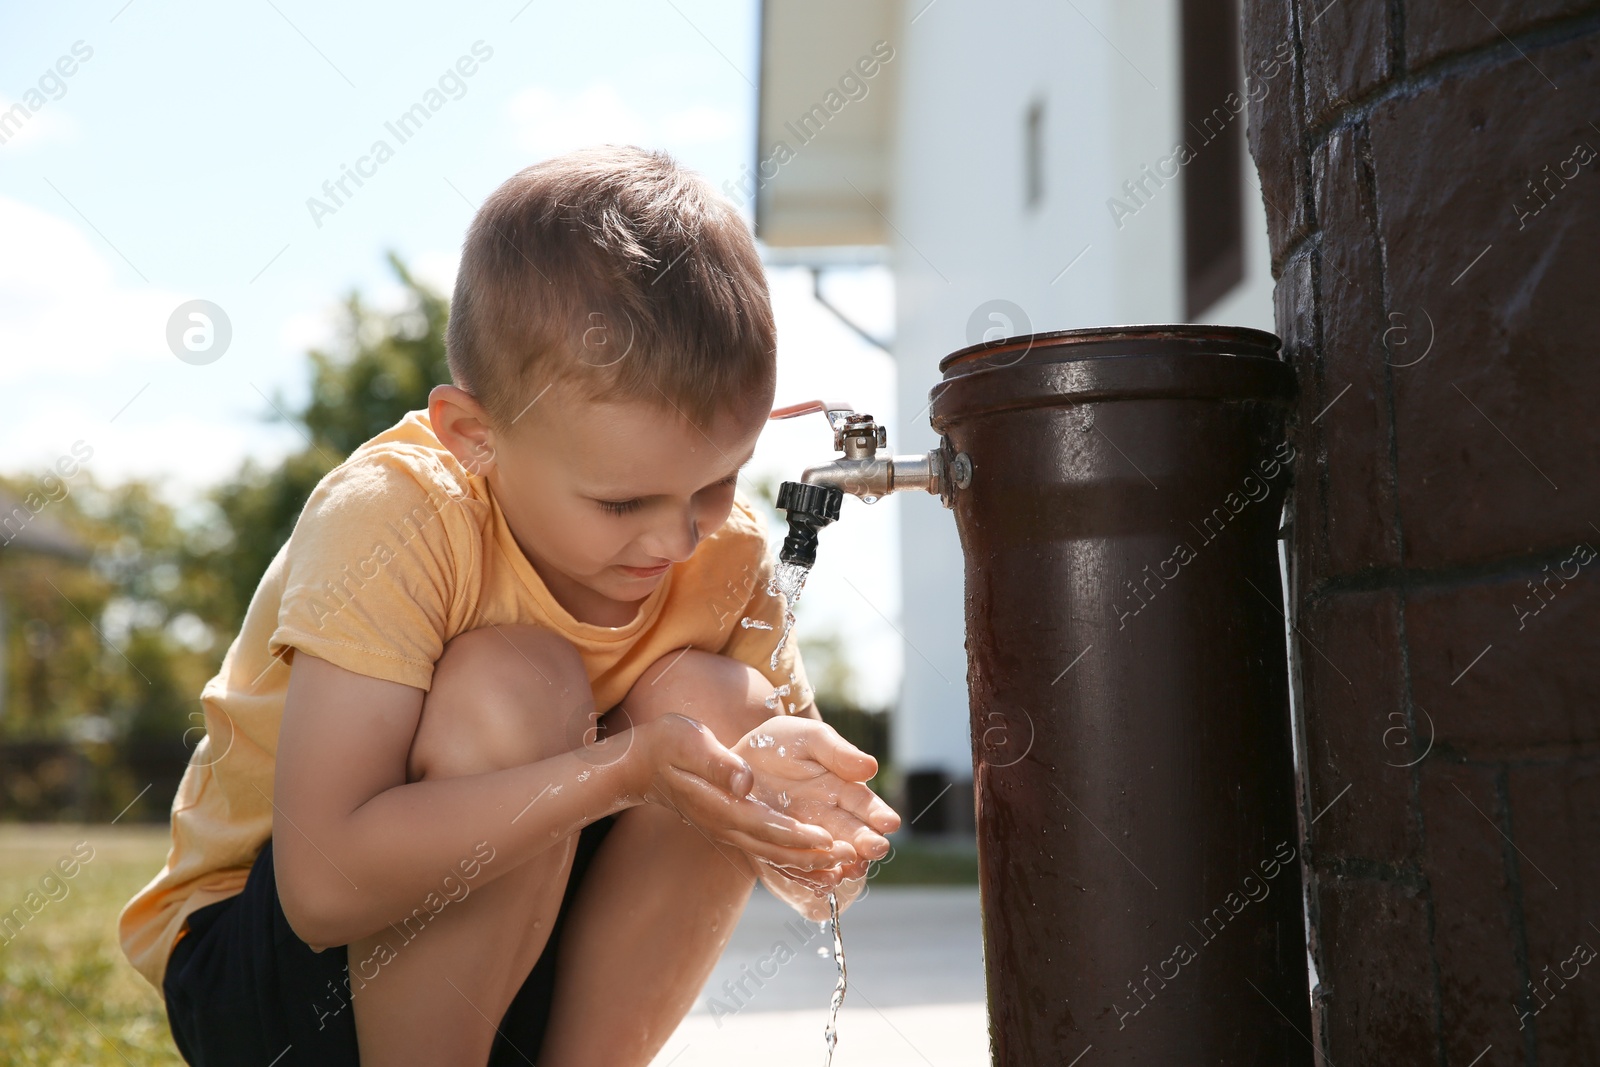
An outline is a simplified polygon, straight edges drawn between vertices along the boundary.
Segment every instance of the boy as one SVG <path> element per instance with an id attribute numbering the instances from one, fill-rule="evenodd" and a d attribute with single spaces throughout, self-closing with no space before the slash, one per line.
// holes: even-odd
<path id="1" fill-rule="evenodd" d="M 772 566 L 759 516 L 734 493 L 774 399 L 775 346 L 768 294 L 752 241 L 733 208 L 663 154 L 610 146 L 550 160 L 511 177 L 481 208 L 465 241 L 446 342 L 453 381 L 319 482 L 255 594 L 240 632 L 202 696 L 208 726 L 172 805 L 173 844 L 165 867 L 121 912 L 123 950 L 165 997 L 175 1041 L 190 1064 L 478 1064 L 647 1065 L 681 1020 L 731 935 L 756 878 L 810 919 L 827 917 L 826 890 L 850 901 L 900 818 L 865 786 L 877 764 L 820 722 L 794 648 L 771 661 L 776 625 L 785 605 L 765 592 Z"/>

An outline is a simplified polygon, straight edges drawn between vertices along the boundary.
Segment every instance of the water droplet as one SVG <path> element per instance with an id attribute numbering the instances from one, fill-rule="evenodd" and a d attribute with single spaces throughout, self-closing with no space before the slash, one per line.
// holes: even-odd
<path id="1" fill-rule="evenodd" d="M 587 770 L 579 773 L 576 779 L 581 782 L 587 780 L 592 772 Z"/>
<path id="2" fill-rule="evenodd" d="M 759 749 L 770 747 L 775 743 L 775 739 L 772 735 L 764 734 L 756 734 L 752 739 L 752 746 Z"/>
<path id="3" fill-rule="evenodd" d="M 778 756 L 782 757 L 786 756 L 786 750 L 785 746 L 780 745 L 777 749 Z"/>
<path id="4" fill-rule="evenodd" d="M 865 503 L 870 505 L 875 503 L 880 499 L 877 495 L 863 495 L 860 499 Z"/>
<path id="5" fill-rule="evenodd" d="M 826 959 L 830 958 L 830 952 L 826 946 L 819 946 L 817 950 L 817 955 L 819 958 Z"/>
<path id="6" fill-rule="evenodd" d="M 771 631 L 773 628 L 772 624 L 765 621 L 746 617 L 742 619 L 740 625 L 747 630 L 752 628 Z"/>

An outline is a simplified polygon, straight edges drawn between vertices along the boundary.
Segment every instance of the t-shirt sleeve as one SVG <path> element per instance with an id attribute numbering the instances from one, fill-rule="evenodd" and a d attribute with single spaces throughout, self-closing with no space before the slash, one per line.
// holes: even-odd
<path id="1" fill-rule="evenodd" d="M 755 667 L 778 689 L 789 687 L 782 697 L 784 711 L 801 715 L 814 706 L 814 693 L 805 673 L 796 633 L 791 632 L 773 667 L 772 653 L 783 633 L 785 606 L 782 594 L 769 594 L 768 586 L 775 569 L 775 555 L 768 547 L 762 521 L 754 509 L 740 504 L 744 518 L 753 529 L 753 535 L 746 539 L 748 561 L 755 579 L 742 609 L 734 616 L 731 634 L 720 653 Z M 744 626 L 745 618 L 758 625 Z"/>
<path id="2" fill-rule="evenodd" d="M 353 672 L 427 690 L 445 641 L 462 628 L 463 594 L 480 566 L 481 546 L 472 509 L 480 503 L 432 472 L 429 459 L 379 451 L 354 458 L 327 474 L 311 494 L 293 530 L 285 554 L 283 589 L 277 624 L 269 640 L 269 653 L 276 655 L 287 646 L 302 650 Z"/>

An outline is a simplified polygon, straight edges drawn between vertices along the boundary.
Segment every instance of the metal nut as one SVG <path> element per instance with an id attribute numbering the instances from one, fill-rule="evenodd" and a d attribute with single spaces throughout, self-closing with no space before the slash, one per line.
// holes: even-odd
<path id="1" fill-rule="evenodd" d="M 965 452 L 955 455 L 951 465 L 951 475 L 956 488 L 967 489 L 971 483 L 973 468 L 972 462 L 969 456 Z"/>

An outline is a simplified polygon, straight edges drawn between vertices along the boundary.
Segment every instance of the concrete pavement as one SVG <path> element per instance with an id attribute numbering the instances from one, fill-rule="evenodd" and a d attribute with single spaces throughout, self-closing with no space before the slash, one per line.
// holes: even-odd
<path id="1" fill-rule="evenodd" d="M 849 984 L 839 1022 L 835 1067 L 966 1067 L 988 1063 L 980 910 L 976 887 L 884 887 L 873 887 L 841 916 Z M 826 924 L 808 923 L 758 885 L 731 942 L 692 1010 L 657 1058 L 653 1067 L 816 1066 L 825 1060 L 824 1030 L 836 974 Z"/>

